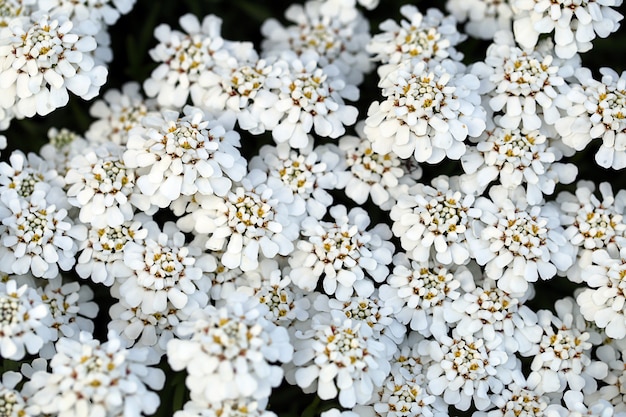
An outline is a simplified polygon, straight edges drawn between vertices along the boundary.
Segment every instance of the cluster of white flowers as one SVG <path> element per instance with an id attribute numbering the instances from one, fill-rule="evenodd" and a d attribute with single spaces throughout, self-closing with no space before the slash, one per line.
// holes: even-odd
<path id="1" fill-rule="evenodd" d="M 176 28 L 164 23 L 154 28 L 155 43 L 145 58 L 153 60 L 148 79 L 124 82 L 100 95 L 112 56 L 107 28 L 132 9 L 135 0 L 0 0 L 0 131 L 0 149 L 20 147 L 8 126 L 11 119 L 44 116 L 69 102 L 69 92 L 93 102 L 88 111 L 93 120 L 83 133 L 52 127 L 40 152 L 4 152 L 0 173 L 0 417 L 128 417 L 148 415 L 183 417 L 276 417 L 281 414 L 331 417 L 578 416 L 626 417 L 626 197 L 618 177 L 597 184 L 584 177 L 586 162 L 614 170 L 626 168 L 626 71 L 585 68 L 580 54 L 591 51 L 595 37 L 607 37 L 619 28 L 621 0 L 448 0 L 426 11 L 407 3 L 376 28 L 370 26 L 377 0 L 304 0 L 263 21 L 256 42 L 225 40 L 220 16 L 183 14 Z M 174 408 L 160 409 L 159 390 L 173 388 Z"/>

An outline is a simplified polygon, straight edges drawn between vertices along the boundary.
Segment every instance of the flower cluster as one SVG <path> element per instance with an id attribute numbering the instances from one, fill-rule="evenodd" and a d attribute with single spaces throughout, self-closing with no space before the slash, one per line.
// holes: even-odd
<path id="1" fill-rule="evenodd" d="M 619 28 L 621 0 L 445 0 L 426 10 L 404 3 L 393 17 L 377 12 L 378 0 L 303 0 L 287 6 L 282 17 L 274 15 L 276 4 L 233 0 L 260 23 L 258 39 L 229 40 L 235 21 L 212 14 L 202 16 L 201 1 L 150 4 L 139 33 L 125 37 L 130 68 L 108 68 L 119 33 L 107 30 L 125 13 L 140 18 L 147 0 L 0 0 L 0 149 L 0 208 L 0 417 L 235 417 L 252 416 L 395 417 L 626 416 L 626 194 L 622 177 L 602 171 L 626 168 L 626 75 L 587 58 L 596 37 L 606 38 Z M 76 115 L 77 132 L 63 126 L 48 128 L 47 142 L 36 152 L 37 140 L 19 141 L 47 126 L 51 112 Z M 82 109 L 68 93 L 94 102 Z M 99 92 L 111 74 L 111 87 Z M 135 80 L 116 79 L 123 72 Z"/>

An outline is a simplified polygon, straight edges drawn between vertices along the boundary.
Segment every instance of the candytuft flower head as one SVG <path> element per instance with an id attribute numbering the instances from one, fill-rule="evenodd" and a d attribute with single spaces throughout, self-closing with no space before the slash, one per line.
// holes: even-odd
<path id="1" fill-rule="evenodd" d="M 90 25 L 75 26 L 65 15 L 49 15 L 34 14 L 29 18 L 13 19 L 7 29 L 11 33 L 0 37 L 0 87 L 3 91 L 0 107 L 12 110 L 17 118 L 31 117 L 35 115 L 47 115 L 55 109 L 67 105 L 69 98 L 68 90 L 86 100 L 95 97 L 106 80 L 108 70 L 102 65 L 96 65 L 90 53 L 98 47 L 92 34 L 83 33 L 82 29 Z"/>
<path id="2" fill-rule="evenodd" d="M 241 293 L 234 293 L 222 307 L 208 306 L 201 310 L 196 310 L 191 318 L 178 326 L 177 333 L 189 340 L 171 339 L 167 345 L 167 356 L 170 366 L 175 370 L 187 369 L 186 384 L 192 400 L 201 403 L 218 404 L 225 400 L 236 400 L 246 398 L 266 402 L 273 388 L 282 383 L 283 371 L 275 362 L 287 362 L 291 360 L 293 350 L 286 328 L 278 326 L 264 318 L 266 307 L 253 298 Z"/>
<path id="3" fill-rule="evenodd" d="M 33 393 L 29 400 L 36 413 L 53 414 L 63 417 L 75 416 L 85 412 L 89 415 L 123 415 L 131 417 L 154 414 L 160 402 L 159 396 L 148 389 L 159 390 L 164 386 L 165 374 L 161 369 L 149 366 L 156 362 L 147 349 L 135 348 L 126 349 L 120 340 L 110 333 L 108 342 L 101 343 L 86 332 L 81 332 L 78 340 L 62 338 L 56 343 L 56 353 L 49 363 L 50 370 L 37 370 L 26 385 L 29 391 Z"/>

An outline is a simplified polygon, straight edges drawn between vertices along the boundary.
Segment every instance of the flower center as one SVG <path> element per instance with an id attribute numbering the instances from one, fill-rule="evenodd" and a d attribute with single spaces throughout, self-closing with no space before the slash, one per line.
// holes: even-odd
<path id="1" fill-rule="evenodd" d="M 548 229 L 546 228 L 547 220 L 532 216 L 526 212 L 515 210 L 515 218 L 501 219 L 498 224 L 505 229 L 502 239 L 508 250 L 518 256 L 522 256 L 528 259 L 540 258 L 542 253 L 541 248 L 545 246 L 548 236 Z"/>
<path id="2" fill-rule="evenodd" d="M 465 379 L 478 380 L 483 379 L 488 375 L 485 366 L 489 363 L 485 354 L 477 347 L 475 343 L 467 343 L 463 340 L 454 341 L 454 344 L 446 355 L 445 358 L 451 362 L 454 369 Z"/>
<path id="3" fill-rule="evenodd" d="M 520 96 L 532 96 L 536 93 L 543 90 L 547 86 L 551 84 L 550 77 L 557 72 L 558 67 L 554 66 L 550 66 L 552 62 L 552 56 L 546 56 L 541 63 L 536 57 L 523 53 L 519 56 L 505 59 L 503 77 L 509 84 L 498 84 L 505 87 L 499 87 L 498 90 L 504 89 L 509 95 Z M 499 80 L 494 81 L 499 82 Z"/>
<path id="4" fill-rule="evenodd" d="M 18 241 L 29 244 L 42 245 L 46 243 L 48 239 L 53 233 L 55 221 L 50 221 L 52 216 L 44 209 L 30 211 L 17 218 Z"/>
<path id="5" fill-rule="evenodd" d="M 9 188 L 16 189 L 17 193 L 22 197 L 28 198 L 27 197 L 31 196 L 37 183 L 42 182 L 44 179 L 41 174 L 36 174 L 31 172 L 26 174 L 21 178 L 17 177 L 9 184 Z"/>
<path id="6" fill-rule="evenodd" d="M 192 36 L 186 36 L 179 45 L 175 47 L 175 51 L 173 56 L 168 62 L 171 68 L 181 73 L 198 74 L 207 68 L 206 63 L 209 57 L 207 51 L 209 51 L 209 47 L 204 47 L 204 43 L 200 35 L 194 35 Z"/>
<path id="7" fill-rule="evenodd" d="M 228 83 L 224 79 L 223 84 L 224 89 L 231 95 L 236 95 L 245 96 L 253 99 L 256 95 L 257 91 L 263 87 L 266 77 L 262 70 L 248 66 L 244 66 L 234 71 Z"/>
<path id="8" fill-rule="evenodd" d="M 282 181 L 286 185 L 295 193 L 301 194 L 309 196 L 313 191 L 315 180 L 311 170 L 313 168 L 305 163 L 305 156 L 292 153 L 289 159 L 283 161 L 283 167 L 279 170 L 279 174 Z"/>
<path id="9" fill-rule="evenodd" d="M 242 233 L 245 231 L 251 232 L 257 228 L 266 228 L 268 224 L 274 218 L 274 211 L 272 207 L 264 201 L 257 195 L 253 193 L 246 193 L 243 195 L 239 195 L 234 202 L 228 202 L 228 210 L 229 226 L 235 231 Z"/>
<path id="10" fill-rule="evenodd" d="M 316 103 L 323 102 L 326 98 L 322 85 L 325 83 L 327 76 L 321 69 L 317 69 L 314 74 L 303 73 L 294 80 L 289 86 L 291 98 L 296 106 L 297 105 L 307 112 L 315 112 Z"/>
<path id="11" fill-rule="evenodd" d="M 20 308 L 21 304 L 18 298 L 11 295 L 0 297 L 0 325 L 5 326 L 13 326 L 22 321 L 28 319 L 28 314 L 26 313 L 20 318 Z"/>
<path id="12" fill-rule="evenodd" d="M 118 160 L 106 160 L 101 163 L 93 167 L 92 172 L 94 181 L 95 182 L 89 185 L 94 189 L 102 193 L 109 193 L 113 194 L 125 190 L 126 195 L 131 193 L 134 182 L 134 175 L 128 173 L 124 164 Z"/>
<path id="13" fill-rule="evenodd" d="M 117 253 L 122 251 L 128 242 L 133 240 L 135 231 L 125 226 L 118 226 L 116 227 L 107 227 L 97 230 L 97 236 L 98 234 L 97 242 L 94 246 L 94 248 L 104 259 L 108 259 L 108 255 L 112 253 Z"/>

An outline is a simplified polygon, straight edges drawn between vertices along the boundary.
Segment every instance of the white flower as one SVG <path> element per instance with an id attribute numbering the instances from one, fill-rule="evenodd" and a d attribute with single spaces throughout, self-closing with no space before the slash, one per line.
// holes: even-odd
<path id="1" fill-rule="evenodd" d="M 308 133 L 312 130 L 321 137 L 337 138 L 345 133 L 345 126 L 355 124 L 358 112 L 356 107 L 345 104 L 344 99 L 354 101 L 358 99 L 359 90 L 343 78 L 338 68 L 333 65 L 321 66 L 317 54 L 310 51 L 299 56 L 289 50 L 280 55 L 280 61 L 274 65 L 283 65 L 278 90 L 278 101 L 271 107 L 262 112 L 260 116 L 267 130 L 271 130 L 276 143 L 287 143 L 294 148 L 305 148 L 309 143 Z"/>
<path id="2" fill-rule="evenodd" d="M 540 204 L 544 195 L 552 194 L 557 184 L 568 184 L 574 181 L 578 170 L 574 164 L 558 163 L 565 156 L 557 141 L 550 139 L 537 130 L 532 131 L 516 129 L 505 129 L 497 126 L 488 130 L 475 140 L 476 146 L 467 148 L 467 152 L 461 158 L 463 169 L 468 176 L 463 177 L 464 187 L 468 187 L 479 192 L 486 189 L 491 182 L 495 180 L 500 184 L 509 189 L 513 189 L 520 185 L 525 185 L 527 199 L 530 204 Z"/>
<path id="3" fill-rule="evenodd" d="M 586 400 L 585 396 L 581 393 L 577 391 L 568 391 L 563 394 L 564 406 L 560 404 L 552 404 L 546 408 L 545 413 L 546 417 L 576 417 L 581 416 L 622 417 L 626 416 L 624 412 L 616 413 L 614 408 L 608 401 L 601 399 L 592 403 Z"/>
<path id="4" fill-rule="evenodd" d="M 220 113 L 231 113 L 235 115 L 238 123 L 241 128 L 254 134 L 259 134 L 265 132 L 265 126 L 261 116 L 263 111 L 273 106 L 278 100 L 278 88 L 280 84 L 279 76 L 283 70 L 283 66 L 275 64 L 276 59 L 258 59 L 255 55 L 254 60 L 238 60 L 234 58 L 218 61 L 211 71 L 203 71 L 198 78 L 198 85 L 203 88 L 192 91 L 192 101 L 203 108 Z"/>
<path id="5" fill-rule="evenodd" d="M 597 36 L 605 38 L 619 28 L 619 21 L 623 20 L 623 15 L 611 7 L 621 6 L 622 0 L 607 0 L 603 1 L 585 0 L 510 0 L 516 12 L 513 27 L 516 41 L 525 48 L 532 48 L 537 44 L 540 34 L 550 33 L 554 32 L 555 52 L 561 58 L 570 58 L 579 52 L 588 52 L 592 47 L 592 40 Z"/>
<path id="6" fill-rule="evenodd" d="M 52 128 L 48 130 L 48 137 L 49 141 L 40 148 L 40 156 L 50 164 L 60 175 L 63 178 L 68 169 L 69 161 L 75 156 L 82 153 L 88 146 L 88 142 L 82 137 L 75 132 L 65 128 L 60 129 Z"/>
<path id="7" fill-rule="evenodd" d="M 247 286 L 252 279 L 253 271 L 241 275 L 249 282 L 243 283 L 236 289 L 239 291 L 250 289 L 255 298 L 268 307 L 268 311 L 265 317 L 276 324 L 283 327 L 289 327 L 295 320 L 304 321 L 309 317 L 310 300 L 292 284 L 288 267 L 283 271 L 275 260 L 271 260 L 265 259 L 260 262 L 258 270 L 260 278 L 256 287 L 252 288 Z"/>
<path id="8" fill-rule="evenodd" d="M 378 153 L 385 154 L 392 151 L 404 159 L 414 156 L 418 162 L 438 163 L 445 157 L 458 160 L 467 150 L 463 141 L 469 136 L 478 137 L 485 129 L 485 112 L 480 103 L 480 97 L 477 91 L 480 85 L 478 78 L 471 74 L 465 74 L 454 61 L 440 61 L 408 61 L 379 72 L 381 79 L 379 86 L 385 99 L 381 102 L 375 101 L 369 106 L 364 133 L 371 142 L 373 150 Z"/>
<path id="9" fill-rule="evenodd" d="M 200 200 L 200 208 L 177 221 L 182 231 L 194 231 L 198 234 L 209 234 L 204 247 L 213 251 L 221 251 L 221 263 L 228 269 L 240 268 L 243 272 L 257 269 L 260 252 L 267 258 L 273 258 L 278 255 L 289 255 L 294 249 L 293 243 L 298 235 L 298 225 L 294 218 L 302 213 L 291 213 L 290 208 L 293 197 L 293 193 L 279 183 L 272 182 L 263 172 L 254 169 L 242 180 L 241 185 L 235 186 L 224 197 L 208 196 Z"/>
<path id="10" fill-rule="evenodd" d="M 68 90 L 86 100 L 95 97 L 106 80 L 107 70 L 104 66 L 95 64 L 90 54 L 97 46 L 95 39 L 91 36 L 83 34 L 65 15 L 50 17 L 33 15 L 32 18 L 13 20 L 8 28 L 11 34 L 0 37 L 0 87 L 3 91 L 0 107 L 7 109 L 12 107 L 16 117 L 21 118 L 48 114 L 55 109 L 66 105 L 69 99 Z"/>
<path id="11" fill-rule="evenodd" d="M 15 280 L 11 279 L 5 282 L 0 282 L 0 356 L 4 359 L 21 360 L 27 353 L 33 355 L 39 353 L 45 343 L 53 339 L 53 332 L 49 327 L 52 323 L 50 319 L 50 311 L 34 288 L 30 288 L 25 284 L 18 288 Z"/>
<path id="12" fill-rule="evenodd" d="M 115 279 L 130 276 L 131 270 L 123 263 L 123 254 L 128 242 L 134 242 L 140 245 L 148 234 L 147 223 L 152 219 L 139 213 L 134 219 L 116 227 L 107 226 L 103 228 L 90 227 L 87 237 L 79 247 L 80 252 L 75 269 L 80 278 L 90 278 L 93 282 L 102 284 L 110 287 L 114 283 Z"/>
<path id="13" fill-rule="evenodd" d="M 275 413 L 268 410 L 264 410 L 262 404 L 266 401 L 258 401 L 248 398 L 239 398 L 231 400 L 226 400 L 218 402 L 196 401 L 191 400 L 185 403 L 183 410 L 176 411 L 173 417 L 224 417 L 228 416 L 239 417 L 276 417 Z"/>
<path id="14" fill-rule="evenodd" d="M 384 344 L 387 352 L 387 358 L 390 359 L 396 351 L 399 344 L 402 343 L 405 337 L 406 329 L 396 318 L 391 304 L 377 295 L 379 290 L 375 290 L 372 294 L 366 297 L 353 296 L 349 300 L 341 301 L 331 298 L 324 294 L 319 294 L 314 298 L 313 307 L 315 311 L 320 312 L 340 311 L 344 313 L 346 317 L 362 322 L 371 328 L 372 332 L 372 337 Z"/>
<path id="15" fill-rule="evenodd" d="M 621 239 L 626 235 L 626 224 L 623 219 L 623 211 L 626 200 L 626 192 L 621 191 L 614 195 L 611 185 L 605 182 L 599 184 L 600 197 L 595 195 L 596 185 L 589 181 L 579 181 L 574 194 L 567 191 L 560 192 L 556 200 L 560 205 L 562 213 L 562 223 L 565 228 L 564 234 L 568 241 L 579 248 L 576 264 L 566 271 L 568 278 L 577 283 L 582 282 L 586 274 L 585 269 L 591 265 L 591 258 L 594 251 L 604 248 L 613 254 L 617 254 L 622 246 Z"/>
<path id="16" fill-rule="evenodd" d="M 135 170 L 126 166 L 123 159 L 124 148 L 113 143 L 105 143 L 87 150 L 73 158 L 69 163 L 65 179 L 67 186 L 67 194 L 70 204 L 79 208 L 78 218 L 83 223 L 90 224 L 96 228 L 110 227 L 115 228 L 132 219 L 134 213 L 130 198 L 136 184 Z"/>
<path id="17" fill-rule="evenodd" d="M 615 407 L 615 411 L 621 413 L 626 413 L 626 360 L 624 338 L 614 343 L 599 346 L 595 352 L 599 360 L 608 365 L 608 373 L 606 377 L 602 379 L 603 384 L 599 387 L 597 391 L 588 394 L 588 403 L 604 400 L 609 402 Z"/>
<path id="18" fill-rule="evenodd" d="M 371 53 L 375 55 L 374 59 L 381 62 L 384 68 L 385 64 L 397 64 L 414 59 L 427 61 L 431 60 L 440 61 L 450 58 L 459 62 L 462 58 L 462 54 L 456 51 L 455 46 L 465 39 L 465 35 L 458 32 L 456 19 L 452 16 L 445 16 L 440 10 L 433 8 L 428 9 L 425 15 L 421 13 L 415 5 L 406 4 L 400 8 L 400 12 L 407 20 L 401 20 L 399 24 L 395 21 L 390 19 L 381 23 L 380 28 L 383 32 L 372 37 L 367 49 Z"/>
<path id="19" fill-rule="evenodd" d="M 446 10 L 450 12 L 460 23 L 465 22 L 464 29 L 467 34 L 474 37 L 487 40 L 492 39 L 498 30 L 511 29 L 514 12 L 512 8 L 512 0 L 450 0 L 446 2 Z"/>
<path id="20" fill-rule="evenodd" d="M 438 396 L 432 395 L 427 389 L 428 382 L 426 378 L 425 372 L 430 360 L 427 355 L 421 354 L 418 350 L 419 342 L 423 339 L 416 337 L 418 333 L 412 333 L 406 341 L 399 346 L 391 361 L 391 369 L 390 373 L 381 386 L 377 388 L 377 392 L 372 400 L 373 406 L 377 416 L 384 417 L 406 417 L 411 416 L 438 417 L 447 417 L 447 404 Z"/>
<path id="21" fill-rule="evenodd" d="M 544 126 L 552 126 L 561 117 L 558 106 L 566 108 L 568 104 L 562 91 L 565 84 L 564 77 L 571 75 L 580 64 L 578 58 L 567 61 L 554 58 L 548 44 L 531 51 L 525 51 L 516 46 L 509 32 L 499 31 L 488 49 L 484 63 L 480 62 L 473 65 L 472 70 L 483 82 L 483 90 L 490 95 L 488 102 L 491 111 L 504 113 L 498 122 L 501 127 L 509 129 L 523 128 L 529 131 L 537 130 Z"/>
<path id="22" fill-rule="evenodd" d="M 474 290 L 451 302 L 450 306 L 444 310 L 444 316 L 448 322 L 456 322 L 455 330 L 459 336 L 466 336 L 473 335 L 488 342 L 495 341 L 498 336 L 502 340 L 503 348 L 510 355 L 518 353 L 523 356 L 529 356 L 537 353 L 537 347 L 542 335 L 542 329 L 537 323 L 537 315 L 523 303 L 528 300 L 529 291 L 521 297 L 515 297 L 496 287 L 496 283 L 489 279 L 484 279 L 482 283 Z"/>
<path id="23" fill-rule="evenodd" d="M 286 328 L 277 326 L 265 318 L 265 309 L 257 300 L 240 293 L 234 293 L 223 306 L 219 308 L 211 306 L 195 311 L 190 320 L 181 323 L 178 327 L 178 332 L 181 337 L 190 336 L 189 340 L 171 339 L 167 345 L 167 355 L 170 366 L 177 371 L 186 369 L 187 373 L 186 384 L 192 400 L 197 402 L 214 404 L 227 400 L 234 400 L 245 397 L 262 401 L 267 400 L 272 389 L 282 383 L 283 371 L 275 362 L 289 362 L 293 351 Z"/>
<path id="24" fill-rule="evenodd" d="M 40 413 L 56 415 L 60 417 L 69 417 L 83 415 L 115 416 L 122 415 L 130 417 L 154 414 L 160 402 L 159 395 L 147 389 L 159 390 L 164 386 L 165 374 L 161 369 L 147 366 L 155 362 L 148 357 L 148 350 L 137 348 L 125 349 L 120 340 L 109 334 L 109 340 L 102 344 L 86 332 L 80 332 L 80 341 L 62 337 L 56 344 L 57 352 L 49 363 L 50 371 L 41 370 L 34 373 L 27 385 L 33 394 L 29 401 Z"/>
<path id="25" fill-rule="evenodd" d="M 459 265 L 465 264 L 469 259 L 470 253 L 468 244 L 466 240 L 471 221 L 480 216 L 480 209 L 475 207 L 473 195 L 464 193 L 459 190 L 458 177 L 439 176 L 433 179 L 430 186 L 419 183 L 412 187 L 406 195 L 400 196 L 395 206 L 391 209 L 390 217 L 393 221 L 392 231 L 396 237 L 400 238 L 402 248 L 406 250 L 410 258 L 420 262 L 427 262 L 432 253 L 438 262 L 444 265 L 454 264 Z"/>
<path id="26" fill-rule="evenodd" d="M 232 55 L 229 51 L 230 43 L 221 37 L 221 28 L 222 20 L 214 15 L 206 15 L 201 23 L 194 14 L 186 14 L 179 18 L 180 25 L 185 32 L 173 30 L 166 24 L 161 24 L 155 28 L 154 34 L 159 42 L 156 47 L 149 51 L 151 58 L 159 64 L 148 79 L 144 83 L 144 88 L 148 97 L 156 97 L 158 104 L 164 107 L 171 107 L 180 108 L 185 105 L 190 93 L 203 95 L 193 90 L 202 89 L 198 85 L 198 79 L 203 72 L 212 70 L 216 63 L 227 59 Z"/>
<path id="27" fill-rule="evenodd" d="M 28 16 L 34 12 L 37 8 L 34 3 L 38 0 L 5 0 L 0 7 L 0 27 L 8 27 L 12 20 L 21 16 Z"/>
<path id="28" fill-rule="evenodd" d="M 66 271 L 73 267 L 75 263 L 75 257 L 79 244 L 86 238 L 87 230 L 84 225 L 73 225 L 65 209 L 58 209 L 46 200 L 45 191 L 41 190 L 35 190 L 28 199 L 18 198 L 16 190 L 8 190 L 0 196 L 2 204 L 0 208 L 0 215 L 2 222 L 0 229 L 0 235 L 2 242 L 0 249 L 0 270 L 9 273 L 24 274 L 30 271 L 37 277 L 54 278 L 58 275 L 59 268 Z"/>
<path id="29" fill-rule="evenodd" d="M 448 268 L 433 261 L 419 262 L 411 260 L 403 253 L 398 253 L 393 257 L 394 269 L 380 289 L 380 296 L 386 303 L 394 308 L 395 316 L 402 324 L 407 324 L 414 330 L 425 336 L 431 336 L 433 332 L 447 333 L 448 326 L 443 319 L 443 312 L 450 307 L 451 302 L 459 298 L 462 292 L 470 291 L 475 288 L 473 275 L 467 267 L 461 266 Z"/>
<path id="30" fill-rule="evenodd" d="M 49 327 L 52 333 L 51 341 L 56 341 L 61 337 L 65 337 L 77 339 L 80 332 L 83 331 L 93 333 L 94 329 L 94 325 L 93 321 L 98 313 L 99 306 L 93 301 L 94 293 L 87 285 L 81 285 L 75 281 L 64 282 L 63 277 L 59 276 L 45 282 L 45 286 L 38 288 L 38 292 L 41 296 L 43 302 L 47 305 L 50 312 L 51 320 Z"/>
<path id="31" fill-rule="evenodd" d="M 381 209 L 388 210 L 396 203 L 396 199 L 405 192 L 421 178 L 422 170 L 420 166 L 411 159 L 403 160 L 392 152 L 383 154 L 376 152 L 372 149 L 372 142 L 363 134 L 364 122 L 359 122 L 356 126 L 357 136 L 348 135 L 340 138 L 338 145 L 349 174 L 345 188 L 345 194 L 358 204 L 364 204 L 369 196 Z"/>
<path id="32" fill-rule="evenodd" d="M 539 346 L 539 352 L 534 358 L 531 364 L 531 372 L 528 378 L 528 387 L 541 394 L 546 393 L 563 392 L 567 386 L 574 391 L 581 391 L 585 393 L 590 393 L 595 391 L 597 387 L 596 379 L 602 379 L 607 375 L 608 367 L 606 363 L 591 359 L 591 351 L 590 334 L 587 330 L 585 322 L 572 298 L 564 298 L 555 303 L 556 316 L 549 310 L 538 310 L 539 325 L 543 328 L 543 334 Z"/>
<path id="33" fill-rule="evenodd" d="M 491 393 L 497 394 L 516 377 L 518 365 L 513 355 L 509 355 L 499 346 L 499 341 L 492 343 L 487 342 L 481 338 L 470 336 L 460 337 L 453 328 L 452 337 L 443 336 L 438 340 L 425 340 L 419 343 L 419 352 L 423 355 L 429 355 L 432 359 L 426 371 L 429 391 L 435 395 L 441 395 L 446 403 L 451 405 L 460 410 L 467 410 L 473 402 L 477 410 L 486 410 L 491 404 Z"/>
<path id="34" fill-rule="evenodd" d="M 511 416 L 522 417 L 536 417 L 546 415 L 546 409 L 551 402 L 549 398 L 534 391 L 527 388 L 525 384 L 521 385 L 514 382 L 505 387 L 500 394 L 490 396 L 495 409 L 474 413 L 473 417 L 507 417 Z"/>
<path id="35" fill-rule="evenodd" d="M 208 277 L 205 273 L 216 269 L 215 259 L 210 255 L 202 255 L 202 249 L 192 244 L 186 245 L 184 235 L 173 222 L 166 222 L 161 231 L 156 224 L 151 222 L 143 226 L 149 231 L 146 237 L 141 243 L 129 240 L 123 250 L 123 263 L 133 272 L 130 276 L 117 279 L 120 283 L 119 292 L 124 301 L 132 307 L 139 307 L 144 314 L 164 313 L 168 311 L 168 301 L 176 308 L 184 308 L 189 301 L 189 296 L 198 291 L 208 291 L 210 283 Z"/>
<path id="36" fill-rule="evenodd" d="M 373 291 L 373 281 L 380 282 L 384 280 L 388 273 L 387 265 L 391 263 L 394 248 L 390 241 L 391 233 L 388 226 L 382 223 L 369 230 L 370 218 L 366 211 L 358 207 L 348 211 L 344 205 L 335 205 L 330 210 L 333 222 L 322 221 L 309 217 L 303 220 L 301 226 L 302 239 L 297 242 L 295 251 L 289 259 L 289 263 L 292 268 L 290 276 L 295 285 L 308 292 L 313 291 L 321 278 L 324 292 L 346 302 L 354 293 L 362 297 L 368 297 Z"/>
<path id="37" fill-rule="evenodd" d="M 584 289 L 577 295 L 576 300 L 585 319 L 595 323 L 599 328 L 604 329 L 608 337 L 615 339 L 625 339 L 626 333 L 626 248 L 621 248 L 618 256 L 613 256 L 603 249 L 595 250 L 591 256 L 592 264 L 585 268 L 582 277 L 590 288 Z"/>
<path id="38" fill-rule="evenodd" d="M 130 132 L 126 150 L 123 157 L 125 165 L 130 168 L 137 168 L 136 192 L 131 201 L 141 210 L 148 210 L 150 206 L 163 208 L 183 196 L 191 197 L 197 194 L 224 196 L 230 189 L 233 181 L 240 181 L 246 173 L 246 162 L 239 153 L 239 136 L 237 132 L 221 124 L 219 119 L 212 122 L 199 108 L 186 107 L 182 116 L 176 111 L 165 110 L 142 119 L 141 124 Z"/>
<path id="39" fill-rule="evenodd" d="M 292 50 L 299 56 L 308 51 L 315 51 L 319 56 L 319 65 L 323 67 L 329 64 L 336 65 L 349 84 L 359 85 L 363 80 L 363 74 L 369 72 L 372 67 L 368 53 L 364 50 L 370 40 L 369 27 L 369 22 L 355 6 L 355 0 L 314 0 L 308 1 L 303 5 L 295 4 L 290 5 L 285 11 L 285 16 L 293 25 L 285 27 L 277 20 L 272 18 L 265 21 L 261 28 L 261 32 L 265 38 L 262 43 L 263 56 L 279 55 L 285 50 Z"/>
<path id="40" fill-rule="evenodd" d="M 590 70 L 586 68 L 580 68 L 574 73 L 581 85 L 573 85 L 566 97 L 573 103 L 567 109 L 567 114 L 555 123 L 556 130 L 562 137 L 565 144 L 577 150 L 582 150 L 594 139 L 602 142 L 595 156 L 596 163 L 605 168 L 621 169 L 626 167 L 626 122 L 624 118 L 626 111 L 626 71 L 620 75 L 610 68 L 600 68 L 602 76 L 601 81 L 595 80 Z"/>
<path id="41" fill-rule="evenodd" d="M 62 176 L 59 175 L 54 166 L 33 153 L 26 155 L 19 150 L 15 150 L 10 154 L 8 162 L 0 162 L 0 194 L 12 189 L 16 191 L 19 198 L 28 199 L 35 190 L 41 190 L 46 193 L 46 199 L 59 207 L 69 208 L 66 195 L 63 189 L 65 182 Z"/>
<path id="42" fill-rule="evenodd" d="M 327 313 L 317 313 L 311 320 L 310 329 L 295 332 L 293 363 L 296 367 L 294 375 L 287 374 L 288 381 L 295 383 L 307 392 L 316 392 L 321 399 L 329 399 L 338 398 L 339 404 L 349 409 L 356 404 L 366 404 L 372 396 L 376 387 L 380 387 L 391 369 L 384 344 L 373 338 L 371 330 L 363 321 L 347 318 L 343 312 L 334 310 Z"/>
<path id="43" fill-rule="evenodd" d="M 190 319 L 193 312 L 206 306 L 208 302 L 208 296 L 204 293 L 199 291 L 189 294 L 187 304 L 182 308 L 177 308 L 169 301 L 164 312 L 145 313 L 141 307 L 131 307 L 119 293 L 119 285 L 115 285 L 110 291 L 120 301 L 110 307 L 109 312 L 111 319 L 107 326 L 108 330 L 113 332 L 123 340 L 127 347 L 136 346 L 150 348 L 160 356 L 165 354 L 168 341 L 175 337 L 179 324 Z"/>
<path id="44" fill-rule="evenodd" d="M 140 85 L 136 82 L 126 82 L 121 89 L 108 89 L 100 100 L 95 101 L 89 110 L 90 115 L 96 119 L 89 127 L 85 135 L 90 141 L 99 143 L 110 142 L 120 145 L 126 145 L 131 129 L 141 124 L 141 119 L 157 109 L 155 101 L 150 99 L 145 99 L 140 90 Z"/>
<path id="45" fill-rule="evenodd" d="M 259 155 L 252 158 L 249 165 L 250 170 L 256 169 L 266 172 L 268 176 L 280 179 L 284 185 L 294 193 L 294 205 L 301 204 L 306 205 L 306 214 L 321 219 L 326 213 L 327 209 L 333 202 L 333 197 L 325 190 L 332 190 L 344 186 L 348 176 L 343 172 L 343 166 L 338 149 L 331 144 L 320 146 L 314 149 L 310 146 L 299 150 L 291 149 L 287 144 L 283 143 L 277 146 L 263 145 L 259 151 Z"/>
<path id="46" fill-rule="evenodd" d="M 470 236 L 472 255 L 480 265 L 485 265 L 485 276 L 498 281 L 498 287 L 510 294 L 518 295 L 526 292 L 529 282 L 535 282 L 539 279 L 548 280 L 555 276 L 558 271 L 562 274 L 575 262 L 576 248 L 565 238 L 558 206 L 553 203 L 544 203 L 540 205 L 529 205 L 522 187 L 509 191 L 500 186 L 492 186 L 489 191 L 489 198 L 479 197 L 474 205 L 482 211 L 480 220 L 473 223 L 473 232 Z"/>
<path id="47" fill-rule="evenodd" d="M 30 417 L 30 413 L 27 412 L 27 406 L 26 399 L 15 386 L 22 380 L 22 375 L 17 372 L 7 371 L 2 374 L 2 380 L 0 383 L 0 413 L 6 417 Z"/>
<path id="48" fill-rule="evenodd" d="M 55 14 L 61 14 L 69 16 L 74 22 L 80 22 L 87 20 L 101 24 L 111 25 L 115 24 L 121 15 L 129 13 L 137 0 L 37 0 L 39 10 L 43 10 L 50 15 Z"/>

